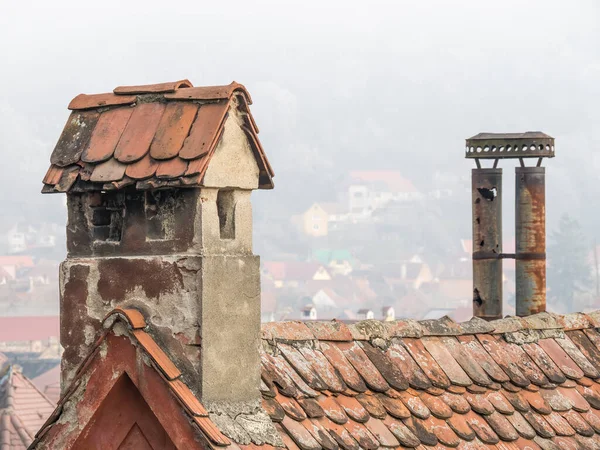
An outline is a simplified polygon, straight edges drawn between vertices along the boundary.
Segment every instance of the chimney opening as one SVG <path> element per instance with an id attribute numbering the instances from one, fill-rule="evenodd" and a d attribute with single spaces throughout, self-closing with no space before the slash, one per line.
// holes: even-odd
<path id="1" fill-rule="evenodd" d="M 90 206 L 91 212 L 90 219 L 92 235 L 95 241 L 116 242 L 120 242 L 122 233 L 123 221 L 125 210 L 124 194 L 116 193 L 111 193 L 101 192 L 97 204 Z"/>
<path id="2" fill-rule="evenodd" d="M 148 191 L 145 194 L 145 211 L 147 227 L 147 231 L 146 240 L 168 240 L 173 238 L 174 226 L 173 221 L 175 217 L 175 199 L 172 191 L 162 190 Z"/>
<path id="3" fill-rule="evenodd" d="M 220 239 L 235 239 L 235 202 L 233 190 L 219 190 L 217 196 L 217 209 L 219 221 L 220 235 Z"/>

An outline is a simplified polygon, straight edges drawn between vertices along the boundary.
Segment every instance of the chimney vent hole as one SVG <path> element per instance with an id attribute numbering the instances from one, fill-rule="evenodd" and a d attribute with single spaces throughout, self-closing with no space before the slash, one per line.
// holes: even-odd
<path id="1" fill-rule="evenodd" d="M 491 189 L 485 188 L 478 188 L 478 191 L 483 198 L 489 201 L 493 201 L 497 196 L 498 192 L 496 187 L 492 187 Z"/>
<path id="2" fill-rule="evenodd" d="M 219 190 L 217 197 L 217 209 L 219 221 L 220 233 L 220 239 L 235 239 L 235 207 L 234 190 Z"/>

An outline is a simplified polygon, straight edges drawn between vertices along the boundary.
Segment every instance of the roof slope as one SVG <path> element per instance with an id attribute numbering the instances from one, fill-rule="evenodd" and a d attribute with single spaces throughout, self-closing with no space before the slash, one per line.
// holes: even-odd
<path id="1" fill-rule="evenodd" d="M 56 409 L 37 434 L 31 448 L 45 449 L 64 448 L 91 448 L 98 445 L 104 439 L 111 439 L 121 433 L 120 439 L 111 443 L 121 443 L 121 448 L 139 448 L 139 443 L 149 441 L 148 448 L 154 448 L 155 442 L 162 442 L 163 448 L 211 448 L 215 446 L 226 446 L 231 443 L 215 426 L 202 405 L 184 382 L 180 371 L 149 334 L 144 330 L 146 323 L 140 312 L 130 309 L 115 309 L 105 319 L 106 329 L 80 367 L 73 381 L 62 397 Z M 119 408 L 119 421 L 114 420 L 115 408 Z"/>
<path id="2" fill-rule="evenodd" d="M 380 447 L 426 448 L 577 449 L 600 448 L 600 334 L 596 329 L 600 324 L 600 314 L 557 316 L 544 313 L 526 318 L 509 318 L 489 323 L 476 318 L 460 325 L 447 318 L 428 321 L 364 322 L 348 325 L 339 322 L 273 323 L 263 325 L 262 386 L 263 404 L 290 450 L 376 449 Z"/>
<path id="3" fill-rule="evenodd" d="M 128 186 L 144 189 L 166 186 L 201 186 L 205 172 L 223 133 L 226 119 L 233 109 L 241 118 L 241 125 L 247 137 L 259 168 L 259 188 L 272 188 L 273 172 L 258 139 L 258 130 L 249 109 L 251 98 L 244 86 L 235 82 L 227 86 L 193 87 L 188 80 L 141 86 L 116 87 L 112 93 L 91 95 L 81 94 L 74 98 L 68 106 L 72 112 L 51 156 L 51 165 L 44 179 L 44 192 L 58 192 L 119 189 Z"/>
<path id="4" fill-rule="evenodd" d="M 55 404 L 38 390 L 31 381 L 13 366 L 5 365 L 3 375 L 0 379 L 0 449 L 4 450 L 19 449 L 26 449 L 31 443 L 36 432 L 50 415 L 54 409 Z"/>

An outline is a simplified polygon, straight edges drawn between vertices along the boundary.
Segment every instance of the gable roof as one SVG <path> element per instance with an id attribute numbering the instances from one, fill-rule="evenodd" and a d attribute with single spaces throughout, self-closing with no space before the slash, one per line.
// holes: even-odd
<path id="1" fill-rule="evenodd" d="M 508 318 L 489 323 L 477 318 L 459 325 L 448 318 L 418 322 L 410 320 L 387 322 L 371 320 L 349 325 L 338 322 L 296 322 L 263 324 L 263 340 L 263 404 L 290 450 L 399 448 L 520 449 L 591 449 L 600 446 L 600 352 L 599 313 L 559 316 L 543 313 L 525 318 Z"/>
<path id="2" fill-rule="evenodd" d="M 55 404 L 38 390 L 33 383 L 20 372 L 15 366 L 5 364 L 0 382 L 0 449 L 5 450 L 20 449 L 26 449 L 33 440 L 35 433 L 53 411 Z"/>
<path id="3" fill-rule="evenodd" d="M 148 447 L 152 449 L 153 439 L 170 443 L 166 448 L 211 448 L 215 446 L 226 446 L 231 443 L 214 425 L 205 409 L 185 383 L 179 370 L 146 330 L 146 323 L 140 312 L 130 309 L 114 309 L 104 320 L 105 330 L 79 368 L 75 376 L 52 415 L 38 432 L 31 448 L 71 448 L 74 444 L 80 448 L 91 448 L 97 432 L 103 436 L 117 436 L 117 431 L 111 427 L 125 427 L 118 430 L 124 446 L 119 448 L 138 448 L 133 443 L 149 441 Z M 114 409 L 118 406 L 121 412 L 119 421 L 113 421 Z M 140 410 L 147 415 L 145 425 L 140 417 Z M 130 398 L 131 406 L 121 399 L 126 397 Z M 108 403 L 108 410 L 103 409 Z"/>
<path id="4" fill-rule="evenodd" d="M 251 98 L 244 86 L 235 82 L 225 86 L 193 87 L 187 79 L 177 82 L 140 86 L 124 86 L 115 88 L 112 93 L 90 95 L 80 94 L 71 101 L 69 108 L 72 112 L 51 156 L 51 165 L 44 179 L 44 192 L 94 191 L 116 189 L 134 185 L 136 189 L 148 189 L 166 186 L 202 186 L 204 175 L 223 133 L 225 121 L 233 109 L 241 118 L 241 126 L 247 137 L 259 168 L 259 188 L 272 188 L 274 174 L 258 139 L 258 129 L 249 110 Z"/>
<path id="5" fill-rule="evenodd" d="M 273 277 L 274 280 L 303 281 L 307 281 L 312 280 L 319 270 L 323 270 L 328 273 L 325 267 L 320 262 L 280 261 L 264 261 L 263 266 L 264 270 Z"/>

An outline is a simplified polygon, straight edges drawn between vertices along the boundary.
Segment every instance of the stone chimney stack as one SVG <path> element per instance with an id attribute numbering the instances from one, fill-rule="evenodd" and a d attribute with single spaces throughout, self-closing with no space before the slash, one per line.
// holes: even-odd
<path id="1" fill-rule="evenodd" d="M 252 100 L 244 87 L 234 82 L 228 86 L 193 87 L 188 80 L 157 85 L 117 87 L 111 94 L 79 95 L 68 105 L 72 112 L 53 153 L 43 192 L 66 192 L 68 205 L 67 259 L 62 263 L 60 277 L 61 343 L 64 348 L 62 364 L 62 385 L 66 387 L 91 347 L 102 333 L 102 320 L 114 307 L 136 308 L 144 312 L 157 335 L 153 337 L 166 349 L 205 406 L 254 403 L 259 401 L 260 363 L 258 350 L 260 331 L 260 296 L 259 257 L 252 253 L 252 213 L 250 197 L 252 189 L 271 189 L 273 173 L 257 137 L 258 130 L 248 108 Z"/>
<path id="2" fill-rule="evenodd" d="M 523 316 L 545 311 L 546 306 L 545 199 L 545 168 L 541 167 L 543 158 L 555 157 L 553 138 L 541 132 L 499 134 L 495 133 L 481 133 L 466 140 L 466 158 L 475 159 L 476 167 L 472 171 L 473 255 L 473 315 L 488 320 L 502 318 L 502 288 L 503 280 L 502 259 L 509 258 L 516 259 L 516 315 Z M 516 167 L 516 254 L 504 254 L 502 247 L 502 169 L 497 167 L 499 159 L 519 159 L 520 167 Z M 493 168 L 482 168 L 482 160 L 493 160 Z M 525 167 L 526 159 L 535 159 L 536 167 Z"/>

